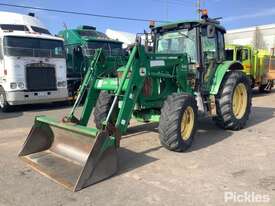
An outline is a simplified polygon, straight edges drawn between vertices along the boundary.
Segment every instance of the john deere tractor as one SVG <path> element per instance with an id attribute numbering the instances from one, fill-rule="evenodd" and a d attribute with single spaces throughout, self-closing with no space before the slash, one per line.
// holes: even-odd
<path id="1" fill-rule="evenodd" d="M 153 49 L 141 45 L 139 38 L 132 50 L 126 65 L 117 69 L 116 77 L 110 77 L 100 65 L 104 64 L 105 58 L 101 49 L 96 50 L 93 60 L 81 86 L 78 98 L 71 112 L 61 122 L 45 116 L 39 116 L 35 118 L 35 123 L 19 155 L 25 161 L 38 171 L 71 190 L 76 191 L 114 175 L 118 169 L 117 153 L 121 137 L 127 130 L 131 117 L 146 122 L 159 122 L 159 136 L 161 144 L 169 150 L 180 152 L 187 150 L 191 145 L 195 136 L 198 120 L 198 114 L 212 117 L 218 126 L 224 129 L 238 130 L 244 127 L 248 119 L 251 107 L 251 82 L 243 72 L 243 65 L 238 62 L 224 60 L 225 49 L 224 40 L 225 29 L 215 20 L 211 19 L 204 15 L 200 21 L 184 21 L 151 27 L 151 37 Z M 85 91 L 88 92 L 80 115 L 76 115 L 76 111 Z M 87 126 L 93 112 L 96 128 Z"/>

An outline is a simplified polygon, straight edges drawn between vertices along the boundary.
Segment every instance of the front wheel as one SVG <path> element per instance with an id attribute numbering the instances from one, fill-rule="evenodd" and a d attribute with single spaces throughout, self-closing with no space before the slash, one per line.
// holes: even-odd
<path id="1" fill-rule="evenodd" d="M 114 100 L 114 95 L 110 94 L 109 93 L 105 91 L 101 91 L 98 98 L 94 111 L 94 121 L 96 125 L 97 128 L 100 129 L 102 128 L 102 124 L 106 119 L 110 110 L 112 104 Z M 116 103 L 115 107 L 110 120 L 112 124 L 115 124 L 116 122 L 117 117 L 118 113 L 118 104 Z"/>
<path id="2" fill-rule="evenodd" d="M 225 76 L 216 99 L 217 115 L 214 119 L 217 125 L 224 129 L 239 130 L 243 128 L 249 118 L 252 102 L 252 91 L 250 81 L 246 75 L 242 72 L 238 71 L 231 71 Z"/>
<path id="3" fill-rule="evenodd" d="M 178 93 L 174 93 L 168 97 L 163 106 L 161 110 L 161 113 L 159 127 L 159 132 L 160 136 L 159 136 L 161 144 L 166 148 L 170 150 L 178 152 L 182 152 L 188 149 L 191 145 L 193 141 L 196 132 L 197 118 L 197 112 L 198 110 L 196 101 L 194 97 L 188 94 Z"/>

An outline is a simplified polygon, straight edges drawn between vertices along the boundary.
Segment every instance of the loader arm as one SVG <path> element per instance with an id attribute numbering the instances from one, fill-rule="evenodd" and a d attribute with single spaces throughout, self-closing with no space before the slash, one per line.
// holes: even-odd
<path id="1" fill-rule="evenodd" d="M 127 129 L 128 124 L 131 118 L 134 106 L 141 91 L 145 78 L 145 74 L 140 76 L 140 68 L 145 72 L 148 66 L 144 64 L 149 61 L 146 61 L 145 48 L 140 46 L 135 46 L 132 51 L 123 73 L 122 78 L 118 79 L 119 84 L 117 88 L 116 87 L 114 92 L 115 97 L 111 107 L 108 115 L 105 121 L 104 128 L 108 125 L 110 116 L 114 110 L 114 106 L 117 102 L 120 96 L 123 96 L 123 103 L 121 108 L 115 125 L 116 129 L 120 134 L 124 133 Z M 83 82 L 80 88 L 80 92 L 77 99 L 69 115 L 65 120 L 70 122 L 77 123 L 82 126 L 86 126 L 87 125 L 98 98 L 100 91 L 96 88 L 96 84 L 100 81 L 99 77 L 102 72 L 98 66 L 101 55 L 103 55 L 101 49 L 98 49 L 91 64 L 88 72 L 85 77 Z M 74 114 L 80 103 L 86 91 L 87 91 L 87 95 L 85 101 L 82 111 L 81 117 L 78 119 Z"/>
<path id="2" fill-rule="evenodd" d="M 99 72 L 98 70 L 99 70 L 97 66 L 99 62 L 100 57 L 103 55 L 102 50 L 103 49 L 97 49 L 95 52 L 94 58 L 91 62 L 88 70 L 80 87 L 78 96 L 68 116 L 64 117 L 63 122 L 71 122 L 78 123 L 83 126 L 86 126 L 88 122 L 91 112 L 92 107 L 95 105 L 98 94 L 98 92 L 97 91 L 93 89 L 96 82 L 97 76 Z M 84 97 L 87 90 L 87 97 L 89 98 L 86 98 L 80 119 L 78 119 L 75 115 L 75 113 L 80 104 Z"/>
<path id="3" fill-rule="evenodd" d="M 132 52 L 129 60 L 125 70 L 120 84 L 115 97 L 113 104 L 114 105 L 121 94 L 122 89 L 128 76 L 127 86 L 124 93 L 121 106 L 115 126 L 121 134 L 126 132 L 127 128 L 133 112 L 133 110 L 138 98 L 143 87 L 146 75 L 146 72 L 149 66 L 146 60 L 146 55 L 144 47 L 140 46 L 135 46 Z M 132 72 L 128 78 L 130 70 Z M 107 120 L 108 122 L 108 117 Z"/>

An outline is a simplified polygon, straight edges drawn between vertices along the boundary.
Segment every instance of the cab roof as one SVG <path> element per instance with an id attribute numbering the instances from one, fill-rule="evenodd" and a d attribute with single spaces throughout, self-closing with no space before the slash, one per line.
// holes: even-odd
<path id="1" fill-rule="evenodd" d="M 82 41 L 86 41 L 84 42 L 91 41 L 110 42 L 117 43 L 121 43 L 122 45 L 122 42 L 110 38 L 105 34 L 101 32 L 95 30 L 89 29 L 84 29 L 79 28 L 75 29 L 67 29 L 59 32 L 59 35 L 63 37 L 66 40 L 68 40 L 68 36 L 66 35 L 70 35 L 70 41 L 77 41 L 75 42 Z"/>
<path id="2" fill-rule="evenodd" d="M 200 24 L 206 24 L 204 25 L 210 24 L 214 24 L 218 29 L 224 31 L 222 32 L 226 32 L 226 30 L 222 25 L 221 27 L 220 22 L 214 19 L 213 19 L 207 18 L 209 19 L 195 20 L 180 20 L 175 22 L 171 22 L 158 25 L 155 27 L 153 28 L 157 30 L 162 29 L 169 29 L 178 28 L 183 25 L 187 25 L 189 24 L 193 26 Z"/>
<path id="3" fill-rule="evenodd" d="M 248 45 L 234 44 L 226 44 L 226 48 L 237 48 L 241 47 L 242 48 L 253 48 L 253 46 L 252 45 Z"/>

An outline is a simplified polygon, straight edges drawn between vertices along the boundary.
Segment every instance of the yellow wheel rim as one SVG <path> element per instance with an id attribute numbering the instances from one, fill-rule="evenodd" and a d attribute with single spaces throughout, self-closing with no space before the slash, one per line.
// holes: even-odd
<path id="1" fill-rule="evenodd" d="M 181 128 L 181 136 L 184 141 L 188 140 L 191 136 L 194 125 L 194 112 L 192 107 L 190 106 L 188 106 L 184 112 L 183 117 L 182 115 Z"/>
<path id="2" fill-rule="evenodd" d="M 246 86 L 242 83 L 239 83 L 236 87 L 233 94 L 233 112 L 235 116 L 237 119 L 241 119 L 244 115 L 246 111 L 248 98 Z"/>

